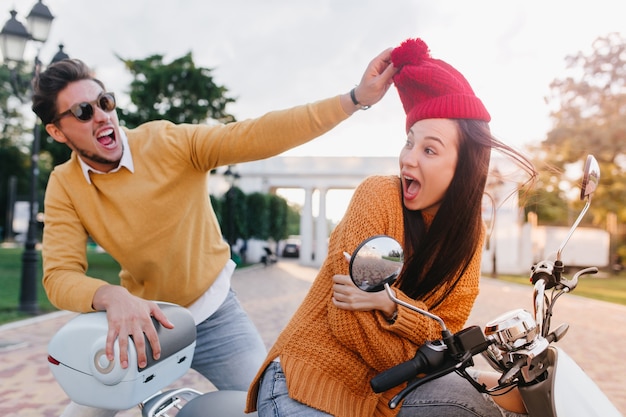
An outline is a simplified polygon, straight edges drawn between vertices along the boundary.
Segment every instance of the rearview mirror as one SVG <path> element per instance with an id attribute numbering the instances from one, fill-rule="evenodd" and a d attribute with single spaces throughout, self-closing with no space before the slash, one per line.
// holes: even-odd
<path id="1" fill-rule="evenodd" d="M 390 285 L 394 282 L 402 270 L 403 264 L 403 249 L 399 242 L 389 236 L 383 235 L 379 235 L 370 238 L 361 243 L 351 256 L 349 269 L 351 278 L 355 285 L 363 291 L 372 292 L 382 291 L 386 283 Z"/>
<path id="2" fill-rule="evenodd" d="M 580 199 L 583 200 L 587 197 L 592 195 L 597 188 L 599 182 L 600 176 L 600 170 L 599 165 L 597 161 L 594 156 L 588 155 L 585 165 L 581 187 L 581 192 Z"/>
<path id="3" fill-rule="evenodd" d="M 587 200 L 583 208 L 579 214 L 578 217 L 570 229 L 567 236 L 563 241 L 557 252 L 556 261 L 557 262 L 561 263 L 562 257 L 561 258 L 562 252 L 573 233 L 590 207 L 591 197 L 595 190 L 597 189 L 600 177 L 600 170 L 597 161 L 593 155 L 588 155 L 585 164 L 581 186 L 580 200 Z"/>

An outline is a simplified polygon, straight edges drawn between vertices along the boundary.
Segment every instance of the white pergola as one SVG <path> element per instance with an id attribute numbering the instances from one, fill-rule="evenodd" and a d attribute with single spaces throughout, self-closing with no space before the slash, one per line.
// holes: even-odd
<path id="1" fill-rule="evenodd" d="M 327 254 L 327 243 L 328 229 L 326 211 L 326 196 L 328 191 L 334 189 L 355 189 L 367 176 L 376 174 L 385 175 L 398 174 L 398 157 L 274 157 L 264 160 L 238 164 L 236 168 L 238 175 L 238 187 L 247 193 L 256 191 L 273 193 L 278 189 L 304 189 L 304 202 L 301 215 L 300 232 L 301 239 L 300 262 L 305 265 L 320 266 Z M 313 194 L 316 190 L 319 194 L 319 206 L 316 211 L 313 206 Z M 315 219 L 313 212 L 319 213 Z M 323 239 L 315 239 L 320 235 Z"/>

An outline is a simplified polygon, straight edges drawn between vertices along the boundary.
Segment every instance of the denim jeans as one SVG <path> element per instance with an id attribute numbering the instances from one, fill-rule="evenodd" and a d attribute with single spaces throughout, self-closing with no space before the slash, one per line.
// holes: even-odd
<path id="1" fill-rule="evenodd" d="M 191 367 L 204 376 L 219 390 L 234 390 L 247 391 L 253 379 L 265 359 L 267 351 L 263 341 L 258 331 L 240 304 L 232 288 L 225 300 L 218 310 L 207 319 L 196 326 L 197 330 L 196 346 Z"/>
<path id="2" fill-rule="evenodd" d="M 308 406 L 290 398 L 288 394 L 285 375 L 279 362 L 273 361 L 268 366 L 262 376 L 260 383 L 257 404 L 258 417 L 332 417 L 331 415 Z"/>
<path id="3" fill-rule="evenodd" d="M 207 378 L 220 390 L 236 390 L 247 391 L 249 386 L 265 358 L 266 354 L 266 348 L 258 331 L 241 306 L 232 288 L 225 300 L 218 310 L 204 321 L 196 326 L 197 331 L 196 346 L 191 367 Z M 84 406 L 71 402 L 60 417 L 114 417 L 118 411 L 98 409 Z"/>
<path id="4" fill-rule="evenodd" d="M 426 417 L 514 417 L 523 415 L 507 412 L 498 407 L 491 399 L 484 396 L 473 388 L 470 383 L 457 374 L 453 373 L 423 385 L 410 393 L 403 402 L 398 417 L 405 417 L 415 416 Z M 328 417 L 329 415 L 290 398 L 288 394 L 285 376 L 282 370 L 280 363 L 275 361 L 268 366 L 261 379 L 257 403 L 259 417 Z"/>
<path id="5" fill-rule="evenodd" d="M 398 417 L 408 417 L 412 416 L 429 417 L 519 417 L 527 415 L 509 412 L 497 406 L 489 396 L 480 393 L 466 380 L 455 372 L 429 382 L 412 391 L 403 401 Z"/>

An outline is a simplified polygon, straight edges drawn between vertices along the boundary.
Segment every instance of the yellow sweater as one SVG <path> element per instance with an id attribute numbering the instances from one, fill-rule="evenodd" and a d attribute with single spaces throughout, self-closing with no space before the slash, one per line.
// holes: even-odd
<path id="1" fill-rule="evenodd" d="M 87 277 L 86 243 L 89 235 L 121 265 L 120 281 L 131 293 L 145 299 L 165 301 L 188 306 L 209 288 L 229 259 L 229 247 L 224 241 L 210 203 L 207 186 L 208 172 L 215 167 L 267 158 L 304 143 L 326 132 L 348 117 L 341 107 L 339 96 L 308 105 L 269 113 L 257 119 L 222 125 L 176 125 L 163 121 L 149 122 L 126 132 L 134 164 L 134 174 L 124 168 L 115 173 L 103 174 L 90 173 L 92 185 L 85 180 L 76 153 L 67 162 L 55 168 L 50 178 L 45 197 L 45 223 L 43 241 L 44 286 L 51 302 L 59 308 L 80 312 L 92 311 L 92 301 L 95 291 L 107 283 L 94 277 Z"/>
<path id="2" fill-rule="evenodd" d="M 395 416 L 400 409 L 390 410 L 387 403 L 401 388 L 396 388 L 382 394 L 375 394 L 368 383 L 378 373 L 413 357 L 418 347 L 426 341 L 441 338 L 441 329 L 435 321 L 399 306 L 397 320 L 390 326 L 380 312 L 355 312 L 338 309 L 331 301 L 333 275 L 350 273 L 343 252 L 353 253 L 361 241 L 374 235 L 385 234 L 403 242 L 402 202 L 399 177 L 375 176 L 367 179 L 358 187 L 343 219 L 331 235 L 327 258 L 305 299 L 276 341 L 250 389 L 248 400 L 248 411 L 256 409 L 259 377 L 265 368 L 274 358 L 279 357 L 286 376 L 290 397 L 338 417 Z M 442 304 L 429 311 L 443 318 L 450 331 L 455 332 L 461 329 L 466 321 L 478 292 L 480 272 L 481 244 L 457 286 Z M 428 310 L 430 305 L 411 299 L 396 288 L 397 297 L 404 301 Z M 433 220 L 424 218 L 427 223 Z"/>

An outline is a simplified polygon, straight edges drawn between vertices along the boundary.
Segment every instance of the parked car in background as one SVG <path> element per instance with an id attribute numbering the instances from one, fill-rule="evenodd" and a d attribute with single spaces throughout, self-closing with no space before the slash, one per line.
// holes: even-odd
<path id="1" fill-rule="evenodd" d="M 301 241 L 299 237 L 292 236 L 285 240 L 282 251 L 282 257 L 291 257 L 296 258 L 300 256 L 300 249 Z"/>

